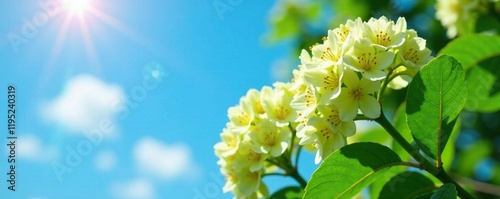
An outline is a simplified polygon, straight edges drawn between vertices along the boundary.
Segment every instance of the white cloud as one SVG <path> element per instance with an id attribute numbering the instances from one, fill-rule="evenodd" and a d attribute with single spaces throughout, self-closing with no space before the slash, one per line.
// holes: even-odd
<path id="1" fill-rule="evenodd" d="M 151 138 L 144 138 L 139 140 L 134 149 L 134 158 L 140 170 L 141 171 L 153 177 L 169 180 L 174 179 L 180 176 L 192 175 L 196 170 L 192 163 L 190 150 L 188 146 L 182 144 L 170 145 L 164 145 L 161 141 Z"/>
<path id="2" fill-rule="evenodd" d="M 116 107 L 117 102 L 123 101 L 124 97 L 123 89 L 119 86 L 108 84 L 93 76 L 84 74 L 73 77 L 73 78 L 68 81 L 62 93 L 57 97 L 43 107 L 42 111 L 44 118 L 51 122 L 61 125 L 71 132 L 81 132 L 84 130 L 88 130 L 98 128 L 101 121 L 106 120 L 115 121 L 116 114 L 121 110 Z"/>
<path id="3" fill-rule="evenodd" d="M 39 162 L 48 162 L 56 159 L 58 155 L 58 151 L 52 147 L 44 146 L 40 138 L 35 135 L 31 134 L 27 134 L 25 135 L 20 135 L 18 138 L 18 144 L 16 145 L 17 149 L 18 156 L 20 159 L 24 159 Z"/>
<path id="4" fill-rule="evenodd" d="M 112 195 L 116 198 L 123 199 L 152 199 L 156 197 L 155 191 L 153 185 L 149 180 L 143 179 L 137 179 L 127 182 L 114 183 L 111 187 L 111 191 Z"/>
<path id="5" fill-rule="evenodd" d="M 108 171 L 114 169 L 116 165 L 117 159 L 117 158 L 114 152 L 112 151 L 103 151 L 96 155 L 96 156 L 94 160 L 95 166 L 98 170 L 104 171 Z"/>

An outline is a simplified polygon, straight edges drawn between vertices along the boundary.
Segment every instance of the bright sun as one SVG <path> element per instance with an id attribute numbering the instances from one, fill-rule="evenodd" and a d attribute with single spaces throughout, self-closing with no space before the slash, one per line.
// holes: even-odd
<path id="1" fill-rule="evenodd" d="M 89 6 L 90 2 L 89 1 L 91 0 L 65 0 L 65 3 L 68 10 L 73 13 L 81 13 L 86 10 Z"/>

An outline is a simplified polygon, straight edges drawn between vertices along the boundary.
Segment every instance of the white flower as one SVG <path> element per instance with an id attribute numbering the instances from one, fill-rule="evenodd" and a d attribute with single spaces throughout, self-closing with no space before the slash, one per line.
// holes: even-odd
<path id="1" fill-rule="evenodd" d="M 291 122 L 296 121 L 296 112 L 290 105 L 293 98 L 293 94 L 289 91 L 284 86 L 280 88 L 273 89 L 269 87 L 264 87 L 261 92 L 262 99 L 263 101 L 261 102 L 266 113 L 269 119 L 276 122 L 276 125 L 281 126 L 287 126 Z"/>
<path id="2" fill-rule="evenodd" d="M 334 126 L 330 125 L 327 121 L 322 118 L 318 117 L 313 117 L 309 120 L 308 125 L 314 127 L 315 136 L 317 139 L 316 145 L 317 144 L 318 151 L 316 155 L 315 162 L 317 164 L 322 160 L 323 160 L 330 154 L 335 150 L 345 145 L 346 144 L 346 140 L 338 131 Z"/>
<path id="3" fill-rule="evenodd" d="M 235 167 L 243 168 L 247 168 L 252 172 L 261 170 L 263 168 L 264 162 L 268 155 L 263 153 L 259 153 L 254 150 L 254 148 L 253 144 L 249 141 L 246 141 L 242 142 L 239 148 L 237 156 L 236 156 L 232 165 Z"/>
<path id="4" fill-rule="evenodd" d="M 345 137 L 348 137 L 354 135 L 356 131 L 356 127 L 354 122 L 353 120 L 347 121 L 345 121 L 341 120 L 338 107 L 335 104 L 331 103 L 333 104 L 318 106 L 318 109 L 321 114 L 321 116 L 320 117 L 324 119 L 330 125 L 331 125 L 332 129 L 336 129 L 341 134 Z"/>
<path id="5" fill-rule="evenodd" d="M 397 54 L 398 58 L 398 62 L 400 66 L 395 69 L 392 74 L 398 75 L 388 84 L 388 87 L 394 89 L 401 89 L 406 87 L 411 81 L 413 76 L 419 71 L 422 66 L 426 64 L 432 59 L 431 52 L 426 46 L 426 41 L 422 38 L 418 37 L 416 31 L 412 30 L 407 30 L 407 37 L 404 43 L 400 48 Z"/>
<path id="6" fill-rule="evenodd" d="M 306 145 L 313 144 L 316 142 L 317 138 L 315 134 L 314 134 L 316 130 L 315 129 L 314 127 L 309 125 L 308 123 L 310 119 L 310 118 L 318 116 L 314 112 L 309 115 L 305 115 L 300 117 L 300 123 L 297 125 L 296 130 L 296 135 L 298 139 L 299 137 L 299 144 L 302 145 Z"/>
<path id="7" fill-rule="evenodd" d="M 441 21 L 441 23 L 447 30 L 447 38 L 453 38 L 462 33 L 468 24 L 472 17 L 472 11 L 478 7 L 479 1 L 477 0 L 437 0 L 436 5 L 436 18 Z"/>
<path id="8" fill-rule="evenodd" d="M 339 27 L 332 30 L 329 30 L 328 34 L 329 36 L 333 33 L 336 37 L 339 44 L 341 44 L 345 42 L 349 37 L 353 37 L 354 39 L 358 39 L 361 37 L 362 33 L 363 24 L 362 19 L 358 17 L 355 21 L 349 20 L 347 21 L 345 25 L 341 24 Z"/>
<path id="9" fill-rule="evenodd" d="M 371 18 L 368 22 L 364 23 L 364 32 L 366 37 L 373 45 L 382 50 L 384 50 L 396 48 L 402 45 L 405 39 L 406 21 L 405 19 L 400 17 L 395 25 L 392 20 L 388 20 L 384 15 L 378 19 Z"/>
<path id="10" fill-rule="evenodd" d="M 358 111 L 358 107 L 365 116 L 369 118 L 379 118 L 381 111 L 380 105 L 374 96 L 370 95 L 378 90 L 380 86 L 380 81 L 370 81 L 362 76 L 361 81 L 354 72 L 347 69 L 344 73 L 344 84 L 348 87 L 343 87 L 340 95 L 334 101 L 339 109 L 339 113 L 340 117 L 343 121 L 348 121 L 353 120 L 356 116 Z"/>
<path id="11" fill-rule="evenodd" d="M 254 118 L 254 113 L 251 105 L 248 101 L 247 99 L 243 98 L 240 99 L 240 104 L 229 108 L 228 111 L 228 117 L 230 121 L 227 126 L 232 130 L 239 133 L 243 133 L 249 130 L 251 126 L 252 122 Z"/>
<path id="12" fill-rule="evenodd" d="M 401 64 L 406 67 L 415 67 L 419 69 L 424 65 L 428 63 L 432 58 L 430 49 L 426 48 L 426 40 L 422 38 L 417 36 L 417 33 L 413 30 L 408 30 L 407 38 L 404 43 L 400 48 L 398 55 L 402 62 Z"/>
<path id="13" fill-rule="evenodd" d="M 235 194 L 235 198 L 256 198 L 256 193 L 259 189 L 261 182 L 261 171 L 251 171 L 246 167 L 221 167 L 221 172 L 226 178 L 226 183 L 223 189 L 224 193 L 231 191 Z"/>
<path id="14" fill-rule="evenodd" d="M 262 106 L 261 101 L 261 95 L 259 91 L 255 89 L 249 89 L 247 93 L 245 97 L 245 98 L 251 106 L 254 113 L 255 117 L 262 116 L 260 115 L 265 114 L 265 111 Z"/>
<path id="15" fill-rule="evenodd" d="M 323 44 L 318 44 L 312 47 L 311 51 L 313 56 L 312 58 L 313 62 L 319 64 L 319 67 L 326 67 L 340 64 L 342 57 L 342 55 L 343 51 L 341 43 L 340 45 L 337 37 L 336 37 L 334 32 L 330 31 L 328 37 L 324 40 Z"/>
<path id="16" fill-rule="evenodd" d="M 390 52 L 384 52 L 386 51 L 379 52 L 375 49 L 369 41 L 365 39 L 354 41 L 352 50 L 344 56 L 344 63 L 348 66 L 353 70 L 360 72 L 367 78 L 373 81 L 383 79 L 386 77 L 386 72 L 382 71 L 389 67 L 393 63 L 395 55 Z"/>
<path id="17" fill-rule="evenodd" d="M 291 107 L 297 111 L 298 113 L 298 120 L 301 116 L 305 116 L 309 115 L 314 112 L 317 106 L 319 99 L 318 93 L 317 93 L 315 88 L 312 86 L 308 86 L 302 93 L 298 93 L 296 94 L 291 102 Z"/>
<path id="18" fill-rule="evenodd" d="M 237 192 L 235 193 L 241 193 L 245 196 L 251 196 L 256 193 L 259 188 L 261 181 L 261 171 L 251 171 L 248 169 L 242 169 L 238 174 L 238 183 L 235 188 L 236 188 Z"/>
<path id="19" fill-rule="evenodd" d="M 387 87 L 392 88 L 390 89 L 398 90 L 404 88 L 408 86 L 409 82 L 411 82 L 412 78 L 406 75 L 400 75 L 396 77 L 392 80 L 392 81 L 388 83 Z"/>
<path id="20" fill-rule="evenodd" d="M 305 81 L 314 86 L 318 89 L 321 94 L 320 104 L 325 104 L 329 103 L 330 99 L 336 98 L 340 92 L 341 84 L 343 73 L 343 67 L 339 65 L 333 65 L 325 68 L 321 68 L 313 69 L 305 71 L 304 75 Z"/>
<path id="21" fill-rule="evenodd" d="M 254 146 L 254 150 L 260 153 L 264 153 L 269 154 L 274 157 L 281 156 L 279 155 L 283 154 L 289 145 L 291 134 L 290 130 L 286 127 L 282 128 L 278 127 L 274 123 L 267 120 L 263 120 L 257 127 L 254 131 L 250 132 L 249 135 Z"/>
<path id="22" fill-rule="evenodd" d="M 226 193 L 230 191 L 234 191 L 239 181 L 239 179 L 237 171 L 231 166 L 222 166 L 220 170 L 223 175 L 225 176 L 225 180 L 226 182 L 223 188 L 223 192 Z"/>
<path id="23" fill-rule="evenodd" d="M 238 150 L 242 135 L 233 131 L 231 131 L 228 129 L 224 129 L 220 136 L 222 140 L 222 142 L 217 143 L 214 147 L 217 156 L 225 158 L 235 154 Z"/>

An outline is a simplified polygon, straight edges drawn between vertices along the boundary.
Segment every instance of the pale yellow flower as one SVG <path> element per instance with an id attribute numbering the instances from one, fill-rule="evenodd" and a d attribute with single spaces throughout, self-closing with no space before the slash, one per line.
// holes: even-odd
<path id="1" fill-rule="evenodd" d="M 353 37 L 355 39 L 359 39 L 362 35 L 363 22 L 362 22 L 361 18 L 358 17 L 355 21 L 349 20 L 344 24 L 339 25 L 339 27 L 328 31 L 328 35 L 332 34 L 336 36 L 338 43 L 341 44 L 345 42 L 349 37 Z"/>
<path id="2" fill-rule="evenodd" d="M 242 139 L 242 135 L 240 134 L 225 128 L 221 134 L 220 135 L 222 142 L 217 143 L 214 147 L 216 155 L 223 158 L 233 155 L 236 153 L 239 147 L 240 143 Z"/>
<path id="3" fill-rule="evenodd" d="M 262 106 L 261 101 L 261 95 L 259 91 L 255 89 L 251 89 L 247 92 L 246 97 L 246 98 L 251 106 L 255 116 L 258 116 L 265 113 L 265 111 Z"/>
<path id="4" fill-rule="evenodd" d="M 254 112 L 251 105 L 247 99 L 243 98 L 240 99 L 240 104 L 229 108 L 228 111 L 228 117 L 230 121 L 230 123 L 228 123 L 227 127 L 236 132 L 240 133 L 244 133 L 250 129 L 252 122 L 254 118 Z"/>
<path id="5" fill-rule="evenodd" d="M 407 30 L 407 37 L 404 44 L 401 46 L 397 56 L 399 61 L 400 66 L 393 71 L 393 74 L 399 74 L 388 85 L 389 88 L 396 89 L 401 89 L 407 86 L 412 79 L 415 74 L 419 71 L 422 66 L 426 64 L 432 59 L 431 52 L 426 46 L 426 40 L 422 38 L 418 37 L 416 31 L 412 30 Z"/>
<path id="6" fill-rule="evenodd" d="M 279 126 L 287 126 L 291 122 L 296 121 L 296 112 L 290 105 L 293 98 L 293 94 L 284 86 L 280 88 L 273 89 L 269 87 L 264 87 L 261 92 L 262 100 L 262 104 L 265 111 L 269 119 L 275 122 Z"/>
<path id="7" fill-rule="evenodd" d="M 353 70 L 360 72 L 367 78 L 372 81 L 384 79 L 387 74 L 384 70 L 389 67 L 390 67 L 394 60 L 395 56 L 393 53 L 384 51 L 377 51 L 367 39 L 361 39 L 353 42 L 353 46 L 349 53 L 344 56 L 344 63 Z"/>
<path id="8" fill-rule="evenodd" d="M 233 164 L 232 162 L 233 167 L 247 168 L 252 172 L 261 170 L 263 168 L 264 162 L 267 157 L 269 157 L 269 155 L 265 153 L 259 153 L 254 150 L 254 147 L 251 141 L 245 141 L 240 144 L 240 146 L 237 155 L 235 158 Z"/>
<path id="9" fill-rule="evenodd" d="M 318 67 L 326 67 L 334 65 L 339 65 L 342 60 L 343 49 L 341 43 L 340 45 L 337 37 L 336 37 L 334 32 L 330 31 L 328 37 L 324 40 L 323 44 L 319 44 L 315 45 L 311 48 L 312 54 L 312 59 L 313 63 L 319 64 Z"/>
<path id="10" fill-rule="evenodd" d="M 325 68 L 320 68 L 308 70 L 304 72 L 304 77 L 305 81 L 317 88 L 320 93 L 321 93 L 320 104 L 328 104 L 331 99 L 335 98 L 339 95 L 341 86 L 342 85 L 343 67 L 340 65 L 332 65 Z"/>
<path id="11" fill-rule="evenodd" d="M 330 125 L 326 120 L 320 117 L 313 117 L 309 120 L 308 125 L 314 128 L 314 133 L 317 140 L 316 142 L 318 151 L 316 155 L 315 162 L 317 164 L 322 160 L 323 160 L 330 154 L 335 150 L 345 145 L 346 144 L 346 140 L 338 130 L 335 126 Z"/>
<path id="12" fill-rule="evenodd" d="M 407 38 L 404 43 L 400 48 L 398 55 L 401 60 L 401 64 L 406 67 L 412 67 L 420 69 L 424 65 L 428 63 L 432 58 L 430 49 L 426 48 L 426 40 L 420 37 L 418 37 L 416 31 L 412 30 L 407 30 Z"/>
<path id="13" fill-rule="evenodd" d="M 306 116 L 309 115 L 314 112 L 317 106 L 319 99 L 319 95 L 316 90 L 313 86 L 307 86 L 305 90 L 300 93 L 295 94 L 295 95 L 290 105 L 294 109 L 298 112 L 298 118 L 302 116 Z"/>
<path id="14" fill-rule="evenodd" d="M 447 30 L 447 38 L 453 38 L 462 33 L 471 19 L 472 19 L 473 11 L 475 9 L 478 7 L 479 1 L 477 0 L 437 0 L 436 5 L 436 18 L 441 21 L 441 23 Z"/>
<path id="15" fill-rule="evenodd" d="M 376 47 L 382 50 L 393 49 L 398 47 L 402 45 L 405 39 L 406 21 L 405 19 L 400 17 L 395 25 L 394 21 L 387 19 L 384 15 L 378 19 L 372 18 L 368 22 L 364 23 L 364 33 L 367 39 Z"/>
<path id="16" fill-rule="evenodd" d="M 359 108 L 364 115 L 369 118 L 377 118 L 380 116 L 381 110 L 380 104 L 378 102 L 372 94 L 378 90 L 380 86 L 380 81 L 371 81 L 363 77 L 359 79 L 355 72 L 350 70 L 346 70 L 344 74 L 344 84 L 348 87 L 343 87 L 340 95 L 334 101 L 339 109 L 339 113 L 340 117 L 343 121 L 349 121 L 353 120 L 356 116 Z"/>
<path id="17" fill-rule="evenodd" d="M 282 128 L 275 125 L 276 124 L 267 120 L 263 120 L 257 127 L 254 131 L 250 132 L 249 135 L 254 146 L 254 150 L 259 153 L 263 153 L 268 154 L 274 157 L 281 156 L 279 155 L 283 154 L 289 145 L 291 133 L 287 126 Z"/>
<path id="18" fill-rule="evenodd" d="M 348 137 L 354 135 L 356 131 L 356 127 L 354 122 L 353 120 L 345 121 L 341 120 L 339 112 L 339 108 L 334 103 L 327 105 L 318 106 L 318 110 L 321 114 L 321 116 L 320 117 L 324 119 L 328 124 L 332 126 L 332 129 L 336 130 L 345 137 Z"/>

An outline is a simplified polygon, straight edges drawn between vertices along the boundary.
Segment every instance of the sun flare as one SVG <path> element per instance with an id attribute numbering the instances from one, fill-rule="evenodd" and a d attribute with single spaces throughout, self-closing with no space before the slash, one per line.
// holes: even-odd
<path id="1" fill-rule="evenodd" d="M 73 13 L 81 13 L 88 9 L 90 5 L 90 0 L 65 0 L 65 4 L 68 10 L 69 11 Z"/>

